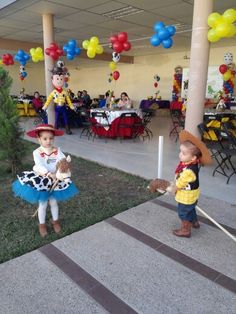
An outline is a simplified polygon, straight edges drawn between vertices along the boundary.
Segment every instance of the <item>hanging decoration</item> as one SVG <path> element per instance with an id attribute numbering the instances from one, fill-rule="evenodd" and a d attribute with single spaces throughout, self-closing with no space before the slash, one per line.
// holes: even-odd
<path id="1" fill-rule="evenodd" d="M 104 50 L 103 51 L 103 47 L 99 44 L 99 40 L 98 37 L 94 36 L 95 37 L 91 37 L 90 40 L 84 40 L 82 43 L 83 48 L 86 50 L 87 50 L 87 56 L 92 59 L 93 58 L 97 55 L 95 54 L 102 54 Z"/>
<path id="2" fill-rule="evenodd" d="M 216 42 L 222 38 L 226 38 L 235 36 L 236 34 L 236 27 L 234 24 L 236 21 L 236 10 L 231 8 L 231 9 L 226 10 L 222 15 L 216 12 L 212 13 L 208 16 L 208 21 L 207 21 L 210 28 L 208 32 L 208 40 L 211 42 Z"/>
<path id="3" fill-rule="evenodd" d="M 22 50 L 20 49 L 14 57 L 14 60 L 18 61 L 22 66 L 25 66 L 27 62 L 30 58 L 29 54 L 28 54 Z"/>
<path id="4" fill-rule="evenodd" d="M 44 59 L 43 49 L 40 47 L 36 47 L 38 48 L 31 48 L 30 50 L 30 54 L 33 62 L 37 63 L 37 62 L 45 60 Z"/>
<path id="5" fill-rule="evenodd" d="M 8 54 L 3 54 L 2 57 L 2 64 L 7 65 L 5 66 L 13 65 L 14 63 L 13 57 L 12 55 L 7 53 Z"/>
<path id="6" fill-rule="evenodd" d="M 224 56 L 224 58 L 225 64 L 223 64 L 219 66 L 219 71 L 223 76 L 223 92 L 224 96 L 221 97 L 225 100 L 223 101 L 229 101 L 232 97 L 234 90 L 234 79 L 236 74 L 236 70 L 235 65 L 233 62 L 233 54 L 231 53 L 226 53 Z"/>
<path id="7" fill-rule="evenodd" d="M 179 101 L 180 99 L 181 94 L 182 78 L 182 72 L 183 70 L 181 66 L 176 66 L 174 70 L 175 71 L 173 79 L 172 97 L 172 100 L 175 101 Z"/>
<path id="8" fill-rule="evenodd" d="M 66 54 L 67 59 L 69 60 L 73 60 L 76 55 L 77 55 L 77 56 L 81 54 L 81 50 L 77 45 L 77 43 L 75 39 L 71 39 L 69 40 L 68 40 L 67 44 L 63 46 L 63 50 Z"/>
<path id="9" fill-rule="evenodd" d="M 54 61 L 57 61 L 59 58 L 60 57 L 64 55 L 64 53 L 62 49 L 57 45 L 58 44 L 54 42 L 52 43 L 51 43 L 49 47 L 45 49 L 45 51 L 46 55 L 50 56 Z"/>
<path id="10" fill-rule="evenodd" d="M 112 35 L 110 38 L 110 42 L 112 46 L 112 48 L 115 52 L 119 54 L 120 53 L 123 51 L 129 51 L 131 48 L 131 44 L 128 40 L 128 34 L 125 32 L 120 32 L 120 33 Z"/>
<path id="11" fill-rule="evenodd" d="M 158 47 L 161 43 L 163 47 L 167 49 L 173 46 L 173 41 L 171 37 L 176 33 L 176 29 L 175 26 L 169 25 L 171 26 L 164 26 L 166 25 L 162 22 L 158 22 L 154 25 L 153 29 L 154 27 L 155 34 L 151 37 L 150 42 L 154 47 Z"/>
<path id="12" fill-rule="evenodd" d="M 20 65 L 19 72 L 19 77 L 22 82 L 26 77 L 27 75 L 27 73 L 24 66 L 22 65 Z"/>

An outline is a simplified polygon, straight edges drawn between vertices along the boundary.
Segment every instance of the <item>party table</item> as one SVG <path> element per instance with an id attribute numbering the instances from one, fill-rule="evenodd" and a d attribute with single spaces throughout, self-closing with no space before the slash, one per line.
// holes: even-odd
<path id="1" fill-rule="evenodd" d="M 142 100 L 141 100 L 140 104 L 140 108 L 143 109 L 156 109 L 169 108 L 170 106 L 170 101 L 168 100 L 158 100 L 154 99 L 150 100 L 144 99 Z"/>
<path id="2" fill-rule="evenodd" d="M 134 136 L 134 134 L 142 134 L 144 130 L 142 123 L 142 111 L 139 109 L 132 109 L 118 110 L 103 108 L 97 108 L 92 110 L 91 108 L 90 113 L 92 125 L 92 131 L 97 135 L 103 137 L 108 137 L 112 138 L 121 137 L 126 137 L 130 138 Z M 97 112 L 104 113 L 104 117 L 93 117 L 93 113 Z M 122 114 L 126 115 L 123 119 Z M 121 127 L 121 122 L 123 126 L 126 125 L 125 127 Z M 99 124 L 99 127 L 96 126 Z"/>

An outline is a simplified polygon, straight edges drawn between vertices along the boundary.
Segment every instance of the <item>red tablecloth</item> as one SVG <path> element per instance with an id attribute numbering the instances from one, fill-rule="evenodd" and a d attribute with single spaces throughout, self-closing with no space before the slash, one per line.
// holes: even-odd
<path id="1" fill-rule="evenodd" d="M 99 136 L 106 137 L 114 138 L 119 137 L 125 137 L 130 138 L 135 134 L 142 134 L 144 130 L 144 127 L 140 125 L 142 123 L 142 119 L 139 117 L 122 118 L 122 125 L 127 124 L 131 124 L 131 126 L 129 127 L 119 127 L 121 120 L 119 117 L 112 121 L 110 128 L 105 128 L 101 125 L 100 124 L 97 128 L 96 126 L 92 126 L 92 129 L 95 134 Z M 92 123 L 96 123 L 96 122 L 95 118 L 91 118 Z"/>

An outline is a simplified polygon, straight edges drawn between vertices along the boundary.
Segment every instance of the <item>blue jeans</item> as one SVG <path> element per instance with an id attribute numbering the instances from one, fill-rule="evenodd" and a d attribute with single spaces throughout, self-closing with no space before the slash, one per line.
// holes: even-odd
<path id="1" fill-rule="evenodd" d="M 197 204 L 197 200 L 195 203 L 186 205 L 187 204 L 178 203 L 178 214 L 180 219 L 183 220 L 193 222 L 198 221 L 196 212 L 195 207 Z"/>

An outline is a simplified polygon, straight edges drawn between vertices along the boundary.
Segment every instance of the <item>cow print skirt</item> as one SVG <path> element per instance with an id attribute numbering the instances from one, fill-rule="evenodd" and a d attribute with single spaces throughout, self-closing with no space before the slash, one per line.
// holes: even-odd
<path id="1" fill-rule="evenodd" d="M 18 175 L 18 179 L 13 184 L 13 191 L 15 195 L 20 197 L 25 200 L 31 203 L 35 203 L 41 201 L 46 201 L 50 198 L 54 198 L 59 201 L 67 200 L 77 194 L 78 190 L 74 184 L 71 180 L 69 182 L 59 181 L 53 191 L 51 191 L 54 182 L 52 178 L 38 175 L 33 171 L 25 171 Z"/>

